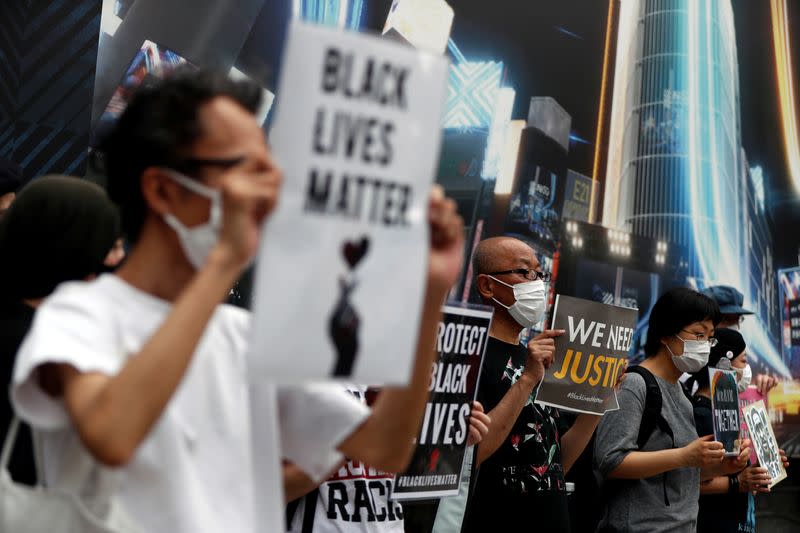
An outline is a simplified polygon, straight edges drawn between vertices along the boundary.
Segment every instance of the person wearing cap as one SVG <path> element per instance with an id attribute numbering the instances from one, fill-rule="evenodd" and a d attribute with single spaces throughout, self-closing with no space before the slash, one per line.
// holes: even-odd
<path id="1" fill-rule="evenodd" d="M 25 183 L 25 181 L 21 167 L 9 159 L 0 158 L 0 216 L 7 210 L 16 198 L 16 194 L 22 187 Z"/>
<path id="2" fill-rule="evenodd" d="M 36 308 L 61 282 L 91 278 L 111 265 L 110 260 L 121 259 L 117 252 L 110 252 L 120 234 L 120 223 L 117 210 L 101 187 L 73 177 L 57 176 L 44 176 L 25 187 L 0 221 L 0 278 L 2 285 L 0 292 L 0 381 L 6 389 L 11 383 L 12 371 L 18 349 L 33 320 Z M 33 458 L 33 447 L 28 426 L 24 425 L 21 430 L 8 467 L 13 479 L 18 482 L 32 485 L 36 483 L 36 470 Z M 7 394 L 0 399 L 0 431 L 5 432 L 14 416 Z"/>
<path id="3" fill-rule="evenodd" d="M 755 465 L 750 465 L 737 473 L 712 478 L 701 483 L 697 529 L 697 533 L 755 533 L 755 494 L 769 492 L 769 476 L 766 469 Z M 734 369 L 737 373 L 737 384 L 739 392 L 743 392 L 749 385 L 752 373 L 747 362 L 746 344 L 741 334 L 734 329 L 722 328 L 715 331 L 716 345 L 711 348 L 708 364 L 700 370 L 692 374 L 691 380 L 697 383 L 698 389 L 692 399 L 696 427 L 698 435 L 714 434 L 709 368 Z M 785 456 L 781 451 L 785 464 L 789 466 Z"/>
<path id="4" fill-rule="evenodd" d="M 709 287 L 702 291 L 706 295 L 716 301 L 720 308 L 721 316 L 721 321 L 717 328 L 728 328 L 738 330 L 746 315 L 754 315 L 754 312 L 743 307 L 744 297 L 742 293 L 734 287 L 725 285 L 718 285 Z M 778 381 L 775 377 L 764 374 L 760 374 L 752 380 L 753 385 L 757 388 L 762 395 L 767 396 L 768 392 L 777 385 Z"/>

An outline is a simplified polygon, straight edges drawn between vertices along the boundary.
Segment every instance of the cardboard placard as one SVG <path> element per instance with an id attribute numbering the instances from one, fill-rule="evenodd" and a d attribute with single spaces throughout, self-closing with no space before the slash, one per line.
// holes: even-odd
<path id="1" fill-rule="evenodd" d="M 607 411 L 619 409 L 615 387 L 620 372 L 624 369 L 632 340 L 638 313 L 636 309 L 630 309 L 562 295 L 557 295 L 553 313 L 552 329 L 563 329 L 567 333 L 555 339 L 555 355 L 554 360 L 537 391 L 536 402 L 571 411 L 601 415 Z"/>
<path id="2" fill-rule="evenodd" d="M 766 407 L 763 401 L 758 401 L 744 408 L 744 417 L 748 425 L 750 436 L 758 458 L 759 466 L 766 468 L 771 478 L 769 489 L 787 477 L 779 451 L 779 447 L 771 425 Z"/>
<path id="3" fill-rule="evenodd" d="M 476 396 L 481 367 L 487 344 L 493 311 L 492 307 L 446 305 L 443 310 L 443 319 L 440 323 L 437 340 L 438 360 L 434 365 L 430 385 L 430 395 L 417 440 L 417 445 L 408 470 L 396 477 L 392 499 L 401 500 L 435 498 L 458 495 L 464 468 L 464 460 L 469 429 L 469 417 L 472 403 Z"/>
<path id="4" fill-rule="evenodd" d="M 448 63 L 445 58 L 377 37 L 294 21 L 291 25 L 276 102 L 275 124 L 270 136 L 275 155 L 285 174 L 279 204 L 264 228 L 256 273 L 254 300 L 253 340 L 249 358 L 251 379 L 288 383 L 332 378 L 373 385 L 408 383 L 417 341 L 429 246 L 427 208 L 438 159 Z"/>
<path id="5" fill-rule="evenodd" d="M 726 456 L 738 456 L 740 449 L 740 415 L 738 391 L 736 380 L 736 371 L 708 367 L 711 394 L 712 414 L 715 441 L 723 444 Z"/>
<path id="6" fill-rule="evenodd" d="M 745 407 L 759 401 L 763 401 L 765 406 L 768 407 L 767 397 L 761 394 L 755 386 L 749 386 L 744 392 L 739 393 L 740 419 L 740 438 L 743 440 L 749 439 L 749 429 L 743 414 Z M 756 464 L 758 460 L 756 453 L 755 448 L 751 446 L 750 460 L 751 464 Z"/>

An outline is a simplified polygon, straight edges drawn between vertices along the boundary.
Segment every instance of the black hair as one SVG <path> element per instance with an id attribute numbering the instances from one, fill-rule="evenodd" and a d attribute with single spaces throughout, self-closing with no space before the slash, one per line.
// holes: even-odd
<path id="1" fill-rule="evenodd" d="M 104 260 L 120 235 L 118 210 L 100 186 L 78 178 L 63 176 L 44 176 L 34 180 L 23 188 L 16 200 L 0 220 L 0 277 L 3 285 L 0 297 L 9 301 L 42 298 L 49 295 L 61 282 L 82 279 L 102 271 Z"/>
<path id="2" fill-rule="evenodd" d="M 710 384 L 708 368 L 714 368 L 721 367 L 721 362 L 724 358 L 731 362 L 737 357 L 746 350 L 746 343 L 743 337 L 739 331 L 727 328 L 719 328 L 715 330 L 714 335 L 718 342 L 710 351 L 708 364 L 701 370 L 692 374 L 691 380 L 686 382 L 688 386 L 691 382 L 697 383 L 700 389 L 708 388 Z"/>
<path id="3" fill-rule="evenodd" d="M 650 314 L 645 352 L 648 357 L 654 356 L 659 351 L 661 344 L 661 339 L 675 335 L 687 326 L 693 323 L 706 320 L 711 320 L 715 327 L 720 321 L 721 317 L 718 304 L 711 298 L 691 289 L 685 288 L 673 288 L 664 293 L 655 304 Z"/>
<path id="4" fill-rule="evenodd" d="M 111 199 L 121 207 L 123 229 L 129 241 L 136 242 L 147 211 L 141 189 L 141 176 L 145 169 L 156 166 L 168 167 L 190 175 L 198 170 L 185 161 L 189 149 L 203 134 L 199 113 L 202 106 L 216 97 L 228 97 L 253 114 L 260 104 L 261 90 L 255 83 L 245 80 L 234 81 L 223 74 L 210 71 L 179 69 L 168 78 L 140 86 L 110 132 L 99 141 L 97 159 L 108 177 L 108 191 Z"/>

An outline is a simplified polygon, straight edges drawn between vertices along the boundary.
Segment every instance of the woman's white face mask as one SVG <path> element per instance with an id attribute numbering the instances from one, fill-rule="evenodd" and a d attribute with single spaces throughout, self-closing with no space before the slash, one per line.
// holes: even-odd
<path id="1" fill-rule="evenodd" d="M 704 368 L 708 363 L 711 347 L 711 343 L 707 341 L 687 340 L 675 335 L 677 339 L 683 342 L 684 346 L 683 355 L 679 356 L 675 356 L 669 346 L 664 344 L 672 357 L 673 363 L 678 370 L 687 373 L 694 373 Z"/>
<path id="2" fill-rule="evenodd" d="M 740 392 L 744 392 L 749 386 L 751 382 L 752 378 L 752 370 L 749 364 L 746 364 L 744 368 L 735 368 L 737 375 L 737 387 Z"/>

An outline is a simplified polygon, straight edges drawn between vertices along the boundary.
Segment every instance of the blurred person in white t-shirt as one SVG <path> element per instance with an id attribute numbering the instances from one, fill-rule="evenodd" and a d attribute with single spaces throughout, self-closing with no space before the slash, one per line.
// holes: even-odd
<path id="1" fill-rule="evenodd" d="M 407 464 L 425 404 L 440 306 L 462 267 L 462 223 L 453 203 L 436 188 L 430 200 L 430 244 L 425 298 L 413 375 L 409 387 L 385 390 L 371 411 L 334 384 L 292 387 L 248 386 L 245 363 L 250 318 L 247 312 L 221 303 L 240 274 L 255 257 L 262 225 L 278 201 L 281 176 L 254 115 L 261 94 L 257 86 L 206 72 L 181 73 L 157 85 L 140 89 L 100 147 L 111 197 L 120 205 L 124 232 L 131 246 L 126 262 L 115 272 L 92 281 L 63 284 L 40 308 L 18 356 L 11 393 L 16 412 L 31 425 L 40 444 L 46 484 L 58 484 L 66 471 L 82 473 L 78 497 L 101 517 L 112 497 L 144 531 L 172 533 L 279 531 L 283 528 L 282 458 L 292 462 L 317 481 L 324 480 L 346 455 L 384 470 L 398 471 Z M 266 491 L 256 495 L 256 478 Z"/>

